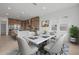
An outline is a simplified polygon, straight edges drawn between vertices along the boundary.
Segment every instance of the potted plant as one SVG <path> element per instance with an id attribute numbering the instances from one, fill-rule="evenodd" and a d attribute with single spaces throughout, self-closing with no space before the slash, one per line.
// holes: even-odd
<path id="1" fill-rule="evenodd" d="M 69 32 L 70 34 L 70 41 L 74 43 L 79 43 L 79 30 L 77 26 L 72 25 L 72 27 L 71 27 Z"/>

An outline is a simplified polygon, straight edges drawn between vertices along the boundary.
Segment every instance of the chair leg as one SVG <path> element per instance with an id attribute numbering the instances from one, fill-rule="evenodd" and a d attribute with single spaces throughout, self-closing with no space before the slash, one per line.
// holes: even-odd
<path id="1" fill-rule="evenodd" d="M 57 53 L 51 53 L 51 55 L 57 55 Z"/>
<path id="2" fill-rule="evenodd" d="M 19 50 L 18 49 L 17 55 L 23 55 L 21 51 Z"/>
<path id="3" fill-rule="evenodd" d="M 48 52 L 47 51 L 48 55 L 52 55 Z"/>
<path id="4" fill-rule="evenodd" d="M 36 55 L 38 55 L 38 51 L 37 50 Z"/>
<path id="5" fill-rule="evenodd" d="M 63 54 L 63 49 L 61 47 L 60 55 Z"/>
<path id="6" fill-rule="evenodd" d="M 22 55 L 22 54 L 19 50 L 16 55 Z"/>

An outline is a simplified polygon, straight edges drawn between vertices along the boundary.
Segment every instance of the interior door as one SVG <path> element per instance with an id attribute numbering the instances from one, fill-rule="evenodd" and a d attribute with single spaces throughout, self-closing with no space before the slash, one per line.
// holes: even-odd
<path id="1" fill-rule="evenodd" d="M 6 24 L 1 24 L 1 35 L 6 35 Z"/>

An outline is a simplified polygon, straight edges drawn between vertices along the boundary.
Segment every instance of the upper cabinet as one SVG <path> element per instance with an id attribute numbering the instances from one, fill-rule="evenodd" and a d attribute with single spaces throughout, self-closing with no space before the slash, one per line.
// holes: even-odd
<path id="1" fill-rule="evenodd" d="M 19 24 L 20 26 L 21 22 L 21 21 L 17 19 L 8 18 L 8 24 L 12 25 L 17 24 Z"/>
<path id="2" fill-rule="evenodd" d="M 9 30 L 17 29 L 20 30 L 21 28 L 21 20 L 18 19 L 8 18 L 8 22 Z"/>
<path id="3" fill-rule="evenodd" d="M 22 26 L 20 28 L 23 30 L 33 30 L 37 29 L 35 30 L 39 29 L 39 17 L 37 16 L 38 17 L 34 17 L 26 20 L 22 20 L 16 19 L 8 18 L 8 24 L 10 25 L 14 25 L 18 26 L 18 25 Z"/>
<path id="4" fill-rule="evenodd" d="M 30 19 L 27 19 L 26 22 L 26 29 L 29 30 L 30 28 Z"/>
<path id="5" fill-rule="evenodd" d="M 21 21 L 21 29 L 26 30 L 26 21 Z"/>
<path id="6" fill-rule="evenodd" d="M 39 17 L 33 17 L 35 18 L 31 18 L 31 27 L 34 29 L 39 29 Z"/>
<path id="7" fill-rule="evenodd" d="M 35 30 L 39 29 L 39 17 L 37 16 L 38 17 L 34 17 L 26 20 L 26 29 L 29 30 L 33 30 L 37 29 Z"/>
<path id="8" fill-rule="evenodd" d="M 22 25 L 21 24 L 21 20 L 16 20 L 16 24 Z"/>

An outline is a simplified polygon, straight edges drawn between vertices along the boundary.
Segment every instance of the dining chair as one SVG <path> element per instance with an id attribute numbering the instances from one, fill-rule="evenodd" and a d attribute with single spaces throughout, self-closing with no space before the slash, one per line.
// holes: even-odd
<path id="1" fill-rule="evenodd" d="M 45 50 L 51 54 L 62 54 L 63 52 L 62 48 L 63 48 L 64 41 L 65 37 L 65 35 L 64 35 L 58 39 L 56 43 L 50 43 L 45 46 L 44 49 Z"/>
<path id="2" fill-rule="evenodd" d="M 25 39 L 21 37 L 17 37 L 18 47 L 19 45 L 19 51 L 21 55 L 31 55 L 35 54 L 38 50 L 38 48 L 34 46 L 32 46 L 30 47 Z"/>
<path id="3" fill-rule="evenodd" d="M 48 45 L 50 43 L 54 43 L 58 40 L 57 39 L 55 36 L 51 38 L 47 41 Z"/>
<path id="4" fill-rule="evenodd" d="M 57 39 L 56 34 L 56 32 L 54 31 L 50 32 L 49 33 L 50 36 L 51 34 L 52 38 L 51 38 L 46 42 L 49 43 L 55 43 Z"/>

